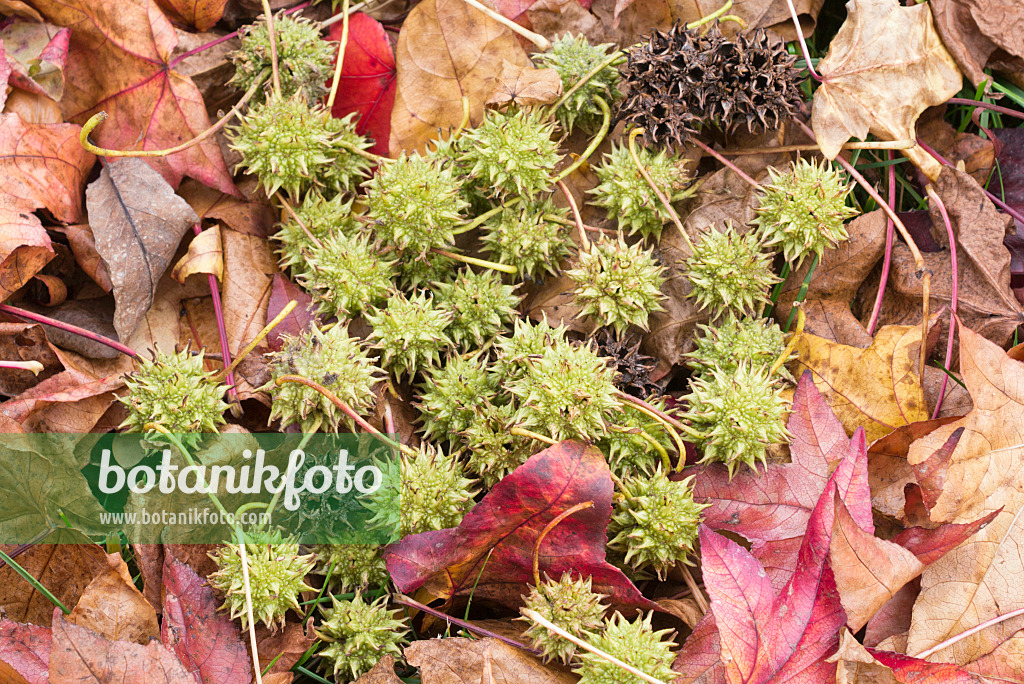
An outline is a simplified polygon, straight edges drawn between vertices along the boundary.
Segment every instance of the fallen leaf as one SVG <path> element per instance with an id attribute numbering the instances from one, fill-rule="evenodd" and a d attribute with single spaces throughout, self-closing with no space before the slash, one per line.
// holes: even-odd
<path id="1" fill-rule="evenodd" d="M 851 310 L 849 302 L 829 299 L 823 300 L 807 299 L 801 305 L 806 317 L 804 332 L 840 344 L 864 349 L 872 345 L 873 339 Z M 789 315 L 778 316 L 778 320 L 784 321 L 789 320 Z"/>
<path id="2" fill-rule="evenodd" d="M 78 127 L 70 124 L 42 125 L 26 124 L 18 114 L 2 114 L 0 118 L 0 172 L 5 180 L 0 192 L 0 301 L 7 298 L 26 283 L 52 258 L 54 253 L 49 239 L 39 220 L 32 212 L 39 208 L 47 208 L 58 220 L 71 223 L 81 220 L 81 197 L 86 177 L 94 162 L 94 157 L 83 150 L 78 142 Z"/>
<path id="3" fill-rule="evenodd" d="M 77 370 L 69 369 L 59 373 L 27 390 L 21 394 L 0 404 L 0 412 L 23 425 L 28 430 L 37 432 L 88 433 L 114 400 L 113 392 L 123 386 L 123 379 L 120 374 L 111 377 L 97 378 Z"/>
<path id="4" fill-rule="evenodd" d="M 89 185 L 86 193 L 88 210 L 98 252 L 102 256 L 110 275 L 117 307 L 114 316 L 114 325 L 121 341 L 129 338 L 154 302 L 157 284 L 167 268 L 186 230 L 198 221 L 198 217 L 185 201 L 176 196 L 165 180 L 139 158 L 122 158 L 107 162 L 99 178 Z"/>
<path id="5" fill-rule="evenodd" d="M 695 470 L 694 498 L 712 504 L 703 513 L 705 525 L 712 529 L 741 535 L 752 543 L 751 552 L 765 566 L 775 590 L 780 591 L 793 574 L 801 541 L 805 533 L 811 512 L 821 495 L 834 468 L 852 453 L 846 477 L 840 484 L 840 492 L 853 508 L 860 523 L 867 529 L 871 526 L 870 492 L 868 488 L 866 449 L 854 444 L 847 438 L 845 430 L 816 387 L 808 372 L 799 379 L 788 424 L 792 436 L 790 447 L 792 463 L 770 464 L 759 474 L 747 469 L 740 470 L 731 479 L 725 466 L 714 464 Z"/>
<path id="6" fill-rule="evenodd" d="M 572 684 L 578 677 L 542 664 L 539 660 L 499 640 L 490 637 L 478 640 L 456 637 L 441 639 L 430 639 L 415 641 L 405 649 L 405 655 L 410 665 L 420 668 L 423 684 L 489 684 L 493 682 L 515 682 L 525 684 Z M 489 663 L 491 680 L 484 675 L 485 662 Z"/>
<path id="7" fill-rule="evenodd" d="M 72 224 L 63 226 L 57 226 L 53 229 L 62 233 L 66 236 L 77 263 L 88 276 L 107 293 L 112 292 L 113 287 L 105 264 L 96 249 L 95 239 L 91 229 L 87 224 Z"/>
<path id="8" fill-rule="evenodd" d="M 166 554 L 162 573 L 165 592 L 160 638 L 162 643 L 176 654 L 180 662 L 200 681 L 221 684 L 248 684 L 252 679 L 251 660 L 236 623 L 218 609 L 220 602 L 208 584 L 188 566 Z"/>
<path id="9" fill-rule="evenodd" d="M 952 422 L 956 418 L 947 418 L 915 422 L 898 428 L 884 437 L 874 442 L 869 448 L 869 468 L 873 506 L 881 512 L 897 519 L 903 517 L 904 505 L 904 486 L 915 481 L 913 469 L 906 461 L 908 452 L 912 443 L 943 425 Z"/>
<path id="10" fill-rule="evenodd" d="M 92 544 L 69 543 L 40 545 L 34 546 L 16 558 L 18 563 L 67 606 L 74 606 L 92 579 L 108 568 L 106 555 L 100 547 Z M 49 627 L 53 616 L 53 604 L 26 582 L 9 567 L 5 566 L 0 569 L 0 603 L 8 619 Z M 5 552 L 10 554 L 14 546 L 2 546 Z"/>
<path id="11" fill-rule="evenodd" d="M 966 172 L 982 185 L 986 185 L 994 170 L 996 153 L 994 141 L 965 131 L 957 131 L 944 117 L 947 107 L 943 106 L 929 109 L 919 119 L 917 127 L 917 137 L 955 166 L 962 162 Z"/>
<path id="12" fill-rule="evenodd" d="M 836 680 L 837 684 L 981 684 L 981 680 L 954 665 L 933 663 L 900 654 L 863 647 L 848 630 L 844 630 L 841 639 L 840 648 L 833 658 L 839 665 Z"/>
<path id="13" fill-rule="evenodd" d="M 204 274 L 216 276 L 219 281 L 223 278 L 223 249 L 221 243 L 220 229 L 216 225 L 203 231 L 192 239 L 185 255 L 177 262 L 172 270 L 171 274 L 174 279 L 183 284 L 187 277 L 194 274 Z"/>
<path id="14" fill-rule="evenodd" d="M 917 653 L 999 615 L 1024 608 L 1024 590 L 1020 584 L 1024 573 L 1024 559 L 1018 550 L 1024 542 L 1024 494 L 1021 490 L 1021 470 L 1024 465 L 1024 418 L 1024 366 L 1008 357 L 1002 349 L 965 327 L 959 327 L 961 372 L 976 406 L 966 417 L 940 427 L 911 445 L 907 461 L 912 465 L 922 464 L 960 428 L 964 430 L 946 468 L 943 489 L 930 513 L 934 522 L 966 523 L 1001 510 L 993 521 L 970 540 L 930 566 L 922 576 L 922 589 L 914 608 L 907 653 Z M 996 676 L 996 671 L 981 671 L 977 662 L 1001 649 L 1009 658 L 1024 652 L 1024 618 L 1018 617 L 995 624 L 958 642 L 956 646 L 936 653 L 935 658 L 970 667 L 972 672 Z"/>
<path id="15" fill-rule="evenodd" d="M 390 150 L 395 156 L 402 151 L 423 150 L 427 142 L 437 138 L 438 132 L 457 127 L 463 118 L 463 97 L 468 99 L 470 110 L 470 126 L 478 125 L 482 120 L 485 99 L 493 92 L 506 60 L 518 65 L 529 65 L 528 57 L 512 31 L 460 0 L 424 0 L 412 10 L 403 25 L 396 50 L 397 78 L 397 93 L 391 117 Z"/>
<path id="16" fill-rule="evenodd" d="M 178 188 L 177 194 L 185 199 L 201 219 L 221 221 L 228 227 L 240 233 L 262 237 L 266 237 L 273 232 L 273 227 L 277 220 L 277 215 L 273 208 L 262 202 L 252 201 L 226 194 L 204 185 L 192 179 L 186 179 Z"/>
<path id="17" fill-rule="evenodd" d="M 268 303 L 267 317 L 270 321 L 277 317 L 287 304 L 292 301 L 297 301 L 297 306 L 267 335 L 267 342 L 272 351 L 279 351 L 283 347 L 285 336 L 297 337 L 307 329 L 316 319 L 315 310 L 311 309 L 312 301 L 310 295 L 279 273 L 273 275 L 272 289 Z"/>
<path id="18" fill-rule="evenodd" d="M 1000 49 L 1008 51 L 1003 56 L 1016 55 L 1015 71 L 1024 68 L 1024 43 L 1011 27 L 1019 25 L 1024 19 L 1024 12 L 1019 4 L 1012 2 L 978 2 L 974 0 L 932 0 L 931 5 L 936 27 L 944 43 L 963 71 L 976 86 L 992 77 L 983 71 L 995 53 Z"/>
<path id="19" fill-rule="evenodd" d="M 402 684 L 402 680 L 398 678 L 395 672 L 395 658 L 390 655 L 385 655 L 381 659 L 370 671 L 362 675 L 356 682 L 356 684 Z"/>
<path id="20" fill-rule="evenodd" d="M 39 324 L 18 322 L 16 323 L 0 323 L 0 360 L 11 361 L 36 361 L 44 367 L 37 376 L 31 371 L 5 368 L 0 373 L 0 394 L 8 396 L 17 395 L 58 372 L 62 367 L 56 356 L 47 344 L 46 334 Z"/>
<path id="21" fill-rule="evenodd" d="M 860 427 L 864 428 L 869 441 L 873 441 L 887 434 L 899 426 L 929 418 L 920 379 L 917 374 L 921 341 L 921 326 L 885 326 L 878 331 L 871 346 L 863 349 L 837 344 L 807 333 L 800 337 L 796 346 L 797 359 L 792 365 L 794 376 L 808 370 L 812 372 L 814 381 L 849 433 Z"/>
<path id="22" fill-rule="evenodd" d="M 847 224 L 849 239 L 841 243 L 834 249 L 826 250 L 815 270 L 805 295 L 805 300 L 829 300 L 845 304 L 847 309 L 870 272 L 883 256 L 885 250 L 887 217 L 881 209 L 857 217 Z M 777 317 L 783 320 L 787 318 L 809 272 L 811 263 L 805 259 L 803 264 L 788 276 L 780 291 L 776 313 Z"/>
<path id="23" fill-rule="evenodd" d="M 201 32 L 213 27 L 220 19 L 228 0 L 157 0 L 158 4 L 167 12 L 172 20 L 177 20 L 188 26 L 192 27 Z"/>
<path id="24" fill-rule="evenodd" d="M 397 70 L 391 44 L 382 24 L 375 19 L 358 11 L 350 16 L 348 42 L 346 46 L 337 96 L 332 107 L 332 115 L 339 118 L 354 112 L 358 113 L 356 131 L 372 139 L 374 144 L 370 151 L 385 157 L 389 151 L 392 111 L 394 107 L 397 84 Z M 328 34 L 328 40 L 340 41 L 343 24 L 339 22 L 332 25 Z"/>
<path id="25" fill-rule="evenodd" d="M 284 673 L 291 669 L 316 641 L 312 622 L 307 622 L 305 630 L 301 624 L 293 622 L 287 622 L 284 628 L 272 633 L 263 625 L 257 626 L 257 649 L 260 661 L 260 666 L 263 670 L 270 666 L 270 673 Z"/>
<path id="26" fill-rule="evenodd" d="M 30 6 L 20 0 L 0 0 L 0 13 L 15 16 L 32 21 L 40 22 L 43 20 L 40 14 Z"/>
<path id="27" fill-rule="evenodd" d="M 67 120 L 82 123 L 100 111 L 106 111 L 110 117 L 92 133 L 93 140 L 101 147 L 117 149 L 167 149 L 193 138 L 211 125 L 198 90 L 192 81 L 172 70 L 169 60 L 176 43 L 174 29 L 153 0 L 39 0 L 33 4 L 50 22 L 71 29 L 72 35 L 66 73 L 65 93 L 59 105 Z M 217 142 L 210 138 L 182 152 L 149 160 L 151 165 L 174 187 L 187 175 L 229 194 L 237 193 Z"/>
<path id="28" fill-rule="evenodd" d="M 865 139 L 869 133 L 883 140 L 914 140 L 917 117 L 928 107 L 940 104 L 957 94 L 962 86 L 962 77 L 956 63 L 936 33 L 929 5 L 902 7 L 897 0 L 849 0 L 848 17 L 831 43 L 827 54 L 817 67 L 824 81 L 813 96 L 812 125 L 823 154 L 830 160 L 837 157 L 843 144 L 852 138 Z M 936 178 L 942 166 L 918 146 L 902 151 L 930 178 Z"/>
<path id="29" fill-rule="evenodd" d="M 504 59 L 502 70 L 494 90 L 484 103 L 489 106 L 494 105 L 500 107 L 511 104 L 523 107 L 554 103 L 562 95 L 562 81 L 556 69 L 539 69 L 529 65 L 516 64 Z"/>
<path id="30" fill-rule="evenodd" d="M 532 578 L 534 547 L 539 533 L 557 516 L 578 503 L 593 502 L 591 507 L 578 511 L 558 524 L 545 537 L 539 553 L 539 573 L 557 577 L 570 570 L 592 577 L 594 591 L 609 596 L 614 604 L 652 609 L 658 606 L 643 597 L 622 572 L 605 561 L 607 525 L 611 514 L 612 481 L 604 457 L 595 448 L 573 441 L 563 441 L 538 453 L 493 487 L 484 498 L 468 512 L 459 527 L 411 535 L 385 549 L 384 556 L 389 573 L 399 589 L 407 594 L 423 587 L 433 596 L 447 598 L 472 591 L 474 597 L 501 601 L 509 605 L 518 605 Z"/>
<path id="31" fill-rule="evenodd" d="M 58 609 L 54 609 L 53 624 L 53 639 L 49 663 L 51 684 L 80 684 L 88 682 L 99 684 L 160 684 L 194 682 L 194 678 L 187 672 L 171 651 L 158 642 L 153 641 L 144 646 L 126 641 L 110 641 L 86 628 L 74 624 L 63 617 Z"/>
<path id="32" fill-rule="evenodd" d="M 278 272 L 277 260 L 267 239 L 240 233 L 226 228 L 221 231 L 224 254 L 224 275 L 222 293 L 224 318 L 230 349 L 233 355 L 255 337 L 267 322 L 267 309 L 272 289 L 272 276 Z"/>
<path id="33" fill-rule="evenodd" d="M 958 314 L 967 327 L 1001 345 L 1009 341 L 1016 327 L 1024 321 L 1024 309 L 1010 289 L 1010 254 L 1003 245 L 1003 238 L 1013 225 L 1011 217 L 998 211 L 975 180 L 964 172 L 945 167 L 934 185 L 950 216 L 956 240 L 958 263 Z M 946 251 L 923 254 L 926 269 L 932 270 L 930 294 L 932 311 L 951 303 L 952 290 L 951 286 L 952 274 L 945 228 L 937 208 L 933 207 L 933 223 Z M 901 244 L 894 247 L 892 280 L 900 294 L 921 298 L 923 291 L 908 249 Z"/>
<path id="34" fill-rule="evenodd" d="M 48 665 L 51 646 L 50 630 L 38 625 L 18 623 L 8 619 L 0 619 L 0 680 L 7 684 L 48 684 Z"/>
<path id="35" fill-rule="evenodd" d="M 120 555 L 110 553 L 107 557 L 108 566 L 89 583 L 67 619 L 78 626 L 85 627 L 111 641 L 125 640 L 143 645 L 156 638 L 160 630 L 155 610 L 132 583 L 128 568 Z"/>
<path id="36" fill-rule="evenodd" d="M 65 71 L 71 32 L 67 29 L 40 22 L 13 21 L 0 30 L 0 34 L 9 67 L 13 69 L 10 80 L 11 85 L 59 103 L 63 94 L 65 82 Z"/>
<path id="37" fill-rule="evenodd" d="M 909 630 L 913 605 L 918 595 L 920 587 L 920 579 L 918 578 L 905 585 L 896 596 L 885 604 L 866 625 L 863 641 L 865 645 L 876 647 L 884 641 L 898 635 L 905 635 Z"/>

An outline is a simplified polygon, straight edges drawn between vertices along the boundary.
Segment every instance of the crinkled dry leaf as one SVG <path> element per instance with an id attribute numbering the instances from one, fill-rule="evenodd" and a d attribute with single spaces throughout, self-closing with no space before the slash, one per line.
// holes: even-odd
<path id="1" fill-rule="evenodd" d="M 64 544 L 37 545 L 17 557 L 17 562 L 36 578 L 67 606 L 74 606 L 93 578 L 108 568 L 107 556 L 98 545 L 68 543 Z M 50 626 L 54 604 L 37 592 L 6 565 L 0 571 L 0 603 L 7 618 L 15 621 Z M 2 546 L 3 550 L 9 554 L 14 546 Z"/>
<path id="2" fill-rule="evenodd" d="M 0 680 L 6 684 L 48 684 L 48 664 L 51 645 L 50 629 L 35 625 L 18 623 L 11 620 L 0 618 Z"/>
<path id="3" fill-rule="evenodd" d="M 851 138 L 865 139 L 869 132 L 883 140 L 914 139 L 916 118 L 928 107 L 943 103 L 962 89 L 962 77 L 956 63 L 943 44 L 934 28 L 931 12 L 927 3 L 903 8 L 897 0 L 851 0 L 847 3 L 848 18 L 830 44 L 829 52 L 817 67 L 824 81 L 814 95 L 812 125 L 823 153 L 830 159 L 835 159 L 844 143 Z M 941 167 L 930 155 L 916 147 L 903 151 L 930 178 L 937 177 Z"/>
<path id="4" fill-rule="evenodd" d="M 144 645 L 158 636 L 160 630 L 155 609 L 134 585 L 124 560 L 118 554 L 108 554 L 107 559 L 108 567 L 94 578 L 88 585 L 67 619 L 77 625 L 87 628 L 112 641 L 124 640 Z"/>
<path id="5" fill-rule="evenodd" d="M 226 228 L 221 231 L 224 253 L 224 269 L 223 287 L 224 317 L 231 353 L 237 353 L 239 349 L 255 337 L 267 322 L 267 309 L 272 289 L 272 276 L 278 272 L 276 260 L 268 239 L 243 234 Z"/>
<path id="6" fill-rule="evenodd" d="M 395 674 L 395 658 L 390 655 L 385 655 L 371 670 L 360 677 L 355 684 L 402 684 L 402 680 Z"/>
<path id="7" fill-rule="evenodd" d="M 224 11 L 227 0 L 157 0 L 158 4 L 167 11 L 170 17 L 178 20 L 189 26 L 193 27 L 199 31 L 206 31 L 219 21 Z"/>
<path id="8" fill-rule="evenodd" d="M 871 346 L 864 350 L 832 342 L 804 332 L 796 344 L 797 359 L 792 365 L 794 376 L 810 369 L 817 386 L 850 435 L 858 427 L 864 427 L 869 441 L 874 441 L 902 425 L 927 419 L 929 415 L 920 378 L 917 373 L 921 341 L 921 326 L 886 326 L 878 331 Z"/>
<path id="9" fill-rule="evenodd" d="M 223 277 L 223 250 L 219 227 L 215 225 L 203 231 L 190 242 L 187 253 L 178 261 L 172 270 L 171 274 L 174 279 L 183 284 L 187 277 L 194 274 L 202 274 L 215 275 L 220 281 Z"/>
<path id="10" fill-rule="evenodd" d="M 87 205 L 97 250 L 105 262 L 113 284 L 116 307 L 114 325 L 120 340 L 128 340 L 154 302 L 157 285 L 168 266 L 186 230 L 198 221 L 198 217 L 183 199 L 175 195 L 169 184 L 147 164 L 136 157 L 109 160 L 99 178 L 87 188 Z"/>
<path id="11" fill-rule="evenodd" d="M 838 665 L 836 684 L 980 684 L 981 680 L 959 667 L 945 663 L 934 663 L 891 652 L 883 651 L 864 647 L 848 630 L 844 630 L 841 637 L 840 648 L 832 658 Z"/>
<path id="12" fill-rule="evenodd" d="M 1000 345 L 1007 343 L 1017 326 L 1024 321 L 1024 309 L 1010 288 L 1011 255 L 1003 246 L 1003 238 L 1014 222 L 1009 216 L 998 211 L 975 180 L 963 171 L 945 167 L 934 186 L 948 211 L 956 238 L 958 263 L 958 315 L 967 327 Z M 941 241 L 947 249 L 941 252 L 924 253 L 925 268 L 932 271 L 930 294 L 932 312 L 951 303 L 952 271 L 945 228 L 937 208 L 933 207 L 932 220 Z M 899 293 L 919 298 L 923 293 L 920 280 L 908 249 L 900 243 L 894 248 L 892 279 Z"/>
<path id="13" fill-rule="evenodd" d="M 1024 21 L 1024 6 L 1013 0 L 930 0 L 936 27 L 945 44 L 961 68 L 974 84 L 979 85 L 992 77 L 983 71 L 999 49 L 1006 50 L 1000 62 L 1010 62 L 1015 68 L 1007 69 L 1018 71 L 1024 68 L 1024 41 L 1018 28 Z"/>
<path id="14" fill-rule="evenodd" d="M 497 80 L 497 85 L 486 101 L 485 105 L 496 105 L 501 106 L 512 104 L 522 107 L 553 103 L 562 95 L 562 82 L 557 70 L 548 68 L 541 69 L 504 60 L 502 70 Z"/>
<path id="15" fill-rule="evenodd" d="M 860 348 L 868 348 L 874 340 L 852 313 L 848 302 L 828 299 L 822 300 L 804 300 L 801 306 L 806 316 L 805 331 L 829 341 Z M 789 319 L 780 316 L 778 320 L 785 321 Z"/>
<path id="16" fill-rule="evenodd" d="M 545 665 L 535 658 L 499 640 L 489 637 L 479 640 L 460 638 L 432 639 L 415 641 L 405 649 L 405 655 L 410 665 L 420 668 L 423 684 L 477 684 L 495 682 L 515 682 L 519 684 L 572 684 L 578 677 Z M 483 673 L 487 664 L 493 680 L 489 680 Z"/>
<path id="17" fill-rule="evenodd" d="M 416 6 L 405 20 L 396 51 L 396 61 L 398 69 L 397 93 L 391 119 L 391 151 L 395 155 L 402 151 L 422 150 L 427 142 L 437 138 L 438 132 L 457 127 L 463 118 L 463 97 L 468 99 L 470 110 L 470 125 L 478 125 L 482 119 L 485 101 L 494 90 L 506 60 L 516 65 L 529 66 L 529 59 L 512 31 L 460 0 L 426 0 Z"/>
<path id="18" fill-rule="evenodd" d="M 10 79 L 12 85 L 33 94 L 58 101 L 62 98 L 65 82 L 64 72 L 66 65 L 71 31 L 45 23 L 15 21 L 0 29 L 0 35 L 9 65 L 14 69 Z"/>

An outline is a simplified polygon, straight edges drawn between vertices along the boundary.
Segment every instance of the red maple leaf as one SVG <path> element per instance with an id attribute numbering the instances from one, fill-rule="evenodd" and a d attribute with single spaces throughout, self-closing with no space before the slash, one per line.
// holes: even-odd
<path id="1" fill-rule="evenodd" d="M 540 573 L 557 578 L 569 570 L 593 579 L 593 591 L 609 596 L 617 605 L 656 609 L 657 605 L 645 598 L 623 573 L 605 560 L 606 532 L 612 509 L 613 485 L 605 458 L 596 448 L 573 441 L 563 441 L 535 455 L 500 482 L 467 514 L 459 527 L 412 535 L 388 547 L 384 554 L 389 572 L 399 589 L 406 593 L 425 587 L 432 595 L 446 599 L 472 590 L 475 597 L 492 599 L 517 606 L 528 584 L 533 582 L 532 567 L 535 544 L 540 534 L 557 516 L 580 503 L 592 502 L 592 506 L 571 514 L 551 529 L 543 539 L 539 555 Z"/>
<path id="2" fill-rule="evenodd" d="M 373 139 L 374 145 L 370 151 L 379 155 L 388 156 L 392 113 L 397 85 L 397 71 L 393 50 L 382 25 L 376 20 L 363 13 L 354 13 L 350 19 L 349 31 L 337 96 L 332 107 L 333 117 L 341 118 L 353 112 L 358 112 L 357 132 Z M 328 38 L 333 41 L 341 41 L 342 25 L 339 21 L 330 27 Z"/>

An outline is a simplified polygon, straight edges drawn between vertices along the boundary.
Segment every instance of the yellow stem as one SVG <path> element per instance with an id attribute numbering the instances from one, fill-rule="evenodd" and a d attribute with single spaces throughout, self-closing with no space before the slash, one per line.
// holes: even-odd
<path id="1" fill-rule="evenodd" d="M 643 128 L 639 127 L 632 130 L 629 137 L 628 147 L 632 159 L 638 171 L 656 195 L 668 212 L 673 222 L 679 231 L 691 252 L 695 252 L 694 246 L 685 230 L 677 213 L 671 204 L 669 200 L 657 186 L 643 165 L 640 161 L 636 148 L 635 138 L 644 132 Z"/>
<path id="2" fill-rule="evenodd" d="M 797 325 L 785 349 L 772 366 L 769 371 L 768 376 L 770 380 L 775 374 L 786 362 L 795 349 L 804 329 L 806 318 L 802 305 L 796 304 L 797 310 Z"/>
<path id="3" fill-rule="evenodd" d="M 501 264 L 476 258 L 458 254 L 438 248 L 432 248 L 430 251 L 439 255 L 447 257 L 457 261 L 514 275 L 518 273 L 518 268 L 511 265 Z"/>
<path id="4" fill-rule="evenodd" d="M 273 14 L 268 0 L 262 0 L 262 5 L 268 30 L 268 37 L 270 45 L 270 54 L 272 70 L 272 81 L 275 94 L 280 98 L 282 93 L 280 80 L 275 26 Z"/>
<path id="5" fill-rule="evenodd" d="M 553 445 L 558 444 L 556 440 L 550 438 L 535 432 L 519 427 L 513 427 L 509 430 L 510 434 L 521 436 L 540 441 L 549 445 Z"/>
<path id="6" fill-rule="evenodd" d="M 343 17 L 342 34 L 339 44 L 338 52 L 332 84 L 328 99 L 326 103 L 326 109 L 330 111 L 335 101 L 339 86 L 340 79 L 343 67 L 344 57 L 349 35 L 349 26 L 350 22 L 349 13 L 349 8 L 350 4 L 349 0 L 343 0 L 342 13 Z"/>
<path id="7" fill-rule="evenodd" d="M 234 371 L 244 358 L 256 348 L 276 326 L 280 324 L 294 309 L 297 305 L 297 301 L 293 300 L 288 303 L 276 317 L 262 329 L 258 335 L 244 348 L 240 352 L 226 369 L 219 374 L 225 376 Z"/>
<path id="8" fill-rule="evenodd" d="M 610 128 L 611 114 L 609 106 L 603 98 L 595 95 L 594 100 L 602 111 L 603 121 L 600 129 L 581 156 L 577 159 L 568 167 L 559 173 L 556 177 L 556 181 L 563 180 L 585 163 L 596 150 L 606 136 Z"/>
<path id="9" fill-rule="evenodd" d="M 105 157 L 162 157 L 186 150 L 210 137 L 223 127 L 232 118 L 238 114 L 245 105 L 256 93 L 263 81 L 262 77 L 257 79 L 249 89 L 232 109 L 213 125 L 192 139 L 175 147 L 159 150 L 115 150 L 98 147 L 88 140 L 88 136 L 97 126 L 108 118 L 108 114 L 103 110 L 90 118 L 82 127 L 79 137 L 82 147 L 92 154 Z"/>
<path id="10" fill-rule="evenodd" d="M 686 29 L 693 29 L 709 23 L 727 12 L 733 6 L 734 2 L 733 0 L 727 0 L 724 5 L 712 13 L 686 25 Z"/>
<path id="11" fill-rule="evenodd" d="M 534 44 L 538 49 L 545 52 L 550 50 L 552 46 L 550 42 L 544 37 L 519 25 L 487 6 L 476 0 L 465 0 L 466 3 Z"/>

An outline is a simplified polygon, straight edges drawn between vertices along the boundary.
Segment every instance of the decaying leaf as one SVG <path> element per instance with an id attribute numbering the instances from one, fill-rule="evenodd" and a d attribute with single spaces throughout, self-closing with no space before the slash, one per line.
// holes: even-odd
<path id="1" fill-rule="evenodd" d="M 8 619 L 0 619 L 0 681 L 11 684 L 48 684 L 48 666 L 51 644 L 51 637 L 49 629 L 36 625 L 18 623 Z"/>
<path id="2" fill-rule="evenodd" d="M 17 561 L 66 605 L 74 606 L 93 578 L 108 568 L 107 557 L 100 547 L 94 545 L 69 543 L 58 545 L 36 545 L 18 557 Z M 0 571 L 0 604 L 4 610 L 7 618 L 15 621 L 49 626 L 52 618 L 53 604 L 21 579 L 13 570 L 5 566 Z M 13 547 L 4 546 L 5 552 L 10 553 Z"/>
<path id="3" fill-rule="evenodd" d="M 935 25 L 945 44 L 961 68 L 974 84 L 979 85 L 992 77 L 983 71 L 990 61 L 995 62 L 994 66 L 1010 71 L 1018 71 L 1024 68 L 1024 45 L 1019 31 L 1014 30 L 1024 22 L 1024 8 L 1017 2 L 988 2 L 976 0 L 931 0 L 930 4 L 935 18 Z M 1006 51 L 997 59 L 994 54 L 1000 50 Z"/>
<path id="4" fill-rule="evenodd" d="M 215 25 L 220 20 L 228 0 L 157 0 L 158 4 L 168 12 L 170 16 L 199 31 L 206 31 Z"/>
<path id="5" fill-rule="evenodd" d="M 824 81 L 814 94 L 812 124 L 821 149 L 827 158 L 834 159 L 845 142 L 852 138 L 865 139 L 869 132 L 883 140 L 914 140 L 916 119 L 926 108 L 943 103 L 958 92 L 962 85 L 962 77 L 953 58 L 946 49 L 935 30 L 928 4 L 904 7 L 896 0 L 849 0 L 847 19 L 831 43 L 828 53 L 817 66 Z M 931 178 L 937 178 L 941 167 L 930 155 L 915 146 L 904 153 Z"/>
<path id="6" fill-rule="evenodd" d="M 127 566 L 122 558 L 115 553 L 107 556 L 108 566 L 90 582 L 67 619 L 74 624 L 87 628 L 111 641 L 125 640 L 144 645 L 159 635 L 159 628 L 156 612 L 132 582 Z"/>
<path id="7" fill-rule="evenodd" d="M 859 427 L 864 427 L 869 441 L 874 441 L 902 425 L 927 419 L 929 415 L 920 379 L 917 374 L 922 335 L 921 326 L 886 326 L 878 331 L 870 348 L 861 349 L 831 342 L 805 332 L 798 341 L 796 348 L 798 359 L 793 364 L 794 375 L 810 369 L 815 381 L 849 434 Z"/>
<path id="8" fill-rule="evenodd" d="M 577 680 L 574 675 L 545 666 L 539 660 L 497 639 L 487 638 L 476 640 L 461 638 L 448 638 L 441 640 L 418 640 L 405 649 L 405 654 L 411 666 L 420 667 L 423 684 L 474 684 L 496 682 L 518 682 L 524 684 L 571 684 Z M 485 668 L 490 670 L 490 680 L 485 673 Z"/>
<path id="9" fill-rule="evenodd" d="M 32 94 L 58 101 L 62 98 L 65 82 L 65 70 L 71 33 L 68 29 L 41 22 L 15 22 L 7 23 L 0 31 L 0 35 L 8 63 L 13 70 L 10 76 L 11 84 Z"/>
<path id="10" fill-rule="evenodd" d="M 832 658 L 839 664 L 836 681 L 837 684 L 863 684 L 867 682 L 871 684 L 980 684 L 981 680 L 960 667 L 945 663 L 934 663 L 896 653 L 867 648 L 857 641 L 849 630 L 844 630 L 841 639 L 840 648 Z"/>
<path id="11" fill-rule="evenodd" d="M 198 221 L 198 217 L 185 201 L 176 196 L 168 183 L 143 161 L 137 158 L 112 159 L 87 190 L 87 204 L 97 250 L 105 262 L 113 284 L 116 306 L 114 325 L 121 340 L 128 340 L 154 301 L 157 285 L 168 266 L 186 230 Z"/>
<path id="12" fill-rule="evenodd" d="M 402 151 L 422 150 L 427 142 L 458 126 L 463 117 L 463 97 L 467 98 L 470 106 L 470 125 L 478 125 L 482 119 L 484 102 L 493 91 L 506 61 L 527 67 L 530 61 L 513 32 L 460 0 L 426 0 L 416 6 L 406 19 L 399 37 L 396 55 L 398 69 L 397 92 L 391 119 L 390 146 L 393 156 Z"/>

